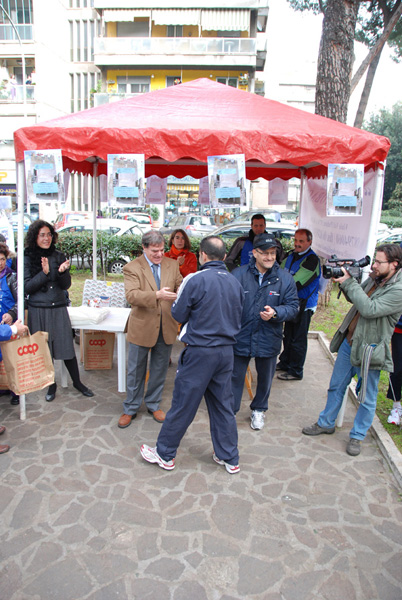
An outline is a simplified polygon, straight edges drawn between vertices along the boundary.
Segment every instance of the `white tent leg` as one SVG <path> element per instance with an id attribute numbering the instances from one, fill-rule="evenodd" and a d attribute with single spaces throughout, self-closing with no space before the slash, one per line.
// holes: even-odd
<path id="1" fill-rule="evenodd" d="M 24 324 L 24 254 L 23 250 L 24 246 L 24 202 L 26 193 L 25 176 L 25 165 L 23 161 L 17 164 L 16 176 L 17 174 L 17 197 L 18 219 L 17 250 L 17 265 L 18 271 L 17 275 L 18 289 L 18 297 L 17 301 L 18 313 L 18 317 Z M 26 420 L 26 402 L 25 395 L 20 395 L 20 420 Z"/>
<path id="2" fill-rule="evenodd" d="M 93 217 L 93 280 L 97 281 L 97 230 L 96 226 L 97 222 L 96 220 L 97 216 L 98 202 L 98 187 L 97 183 L 98 163 L 96 159 L 93 168 L 93 195 L 92 199 Z"/>

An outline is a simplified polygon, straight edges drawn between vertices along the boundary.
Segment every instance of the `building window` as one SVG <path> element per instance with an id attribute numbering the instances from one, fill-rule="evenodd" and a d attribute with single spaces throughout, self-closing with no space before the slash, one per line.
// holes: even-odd
<path id="1" fill-rule="evenodd" d="M 172 76 L 167 76 L 166 79 L 166 87 L 170 87 L 176 85 L 178 81 L 181 81 L 181 76 L 179 73 L 178 75 Z"/>
<path id="2" fill-rule="evenodd" d="M 167 37 L 183 37 L 183 26 L 181 25 L 168 25 L 167 28 Z"/>
<path id="3" fill-rule="evenodd" d="M 127 93 L 136 94 L 145 93 L 150 91 L 150 77 L 130 76 L 117 76 L 118 94 L 123 94 Z"/>
<path id="4" fill-rule="evenodd" d="M 238 86 L 238 79 L 234 77 L 227 77 L 229 78 L 221 77 L 217 77 L 216 80 L 219 83 L 223 83 L 221 84 L 227 85 L 231 87 L 237 88 Z"/>
<path id="5" fill-rule="evenodd" d="M 2 6 L 8 14 L 18 32 L 21 40 L 32 40 L 33 38 L 32 26 L 33 22 L 32 0 L 1 0 Z M 3 12 L 2 10 L 0 13 L 0 41 L 7 40 L 16 40 L 18 39 L 14 30 L 10 22 Z"/>
<path id="6" fill-rule="evenodd" d="M 117 23 L 117 29 L 116 33 L 117 37 L 149 37 L 149 21 L 148 19 L 144 21 L 120 22 Z"/>

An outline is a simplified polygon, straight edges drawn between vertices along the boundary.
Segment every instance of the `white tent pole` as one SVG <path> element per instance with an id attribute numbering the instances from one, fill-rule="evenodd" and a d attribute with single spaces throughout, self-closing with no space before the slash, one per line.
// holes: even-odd
<path id="1" fill-rule="evenodd" d="M 300 168 L 300 187 L 299 208 L 299 218 L 298 225 L 299 229 L 302 226 L 300 222 L 300 218 L 302 211 L 301 212 L 302 207 L 303 197 L 305 178 L 305 170 L 302 166 L 302 168 Z"/>
<path id="2" fill-rule="evenodd" d="M 93 171 L 92 194 L 93 222 L 93 280 L 97 280 L 97 230 L 96 226 L 97 222 L 96 220 L 97 216 L 98 200 L 97 196 L 98 196 L 97 176 L 98 172 L 98 159 L 96 159 L 93 167 Z"/>
<path id="3" fill-rule="evenodd" d="M 16 177 L 17 175 L 17 197 L 18 219 L 17 250 L 17 267 L 18 297 L 17 301 L 18 313 L 18 317 L 24 323 L 24 202 L 26 194 L 25 175 L 25 166 L 23 161 L 17 164 Z M 26 408 L 25 395 L 20 395 L 20 420 L 26 420 Z"/>

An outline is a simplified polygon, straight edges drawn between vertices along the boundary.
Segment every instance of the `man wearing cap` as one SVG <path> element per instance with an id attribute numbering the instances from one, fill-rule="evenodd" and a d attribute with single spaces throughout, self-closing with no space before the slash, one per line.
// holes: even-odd
<path id="1" fill-rule="evenodd" d="M 312 249 L 312 232 L 307 229 L 300 229 L 295 232 L 294 245 L 294 251 L 281 263 L 281 267 L 290 273 L 293 277 L 297 287 L 300 306 L 296 321 L 286 323 L 284 329 L 283 351 L 280 355 L 276 370 L 284 372 L 278 373 L 278 379 L 287 381 L 303 379 L 303 369 L 307 352 L 307 339 L 311 318 L 317 307 L 319 284 L 321 272 L 319 258 Z"/>
<path id="2" fill-rule="evenodd" d="M 256 393 L 251 403 L 251 428 L 257 430 L 262 429 L 268 405 L 268 401 L 277 358 L 281 348 L 283 322 L 296 317 L 299 304 L 296 286 L 291 275 L 282 269 L 276 261 L 277 242 L 272 234 L 264 233 L 254 237 L 252 256 L 249 263 L 234 270 L 232 274 L 241 284 L 245 292 L 245 302 L 243 306 L 241 331 L 237 334 L 234 349 L 234 365 L 232 383 L 235 405 L 235 413 L 239 412 L 247 368 L 251 358 L 254 357 L 257 373 L 257 386 Z"/>

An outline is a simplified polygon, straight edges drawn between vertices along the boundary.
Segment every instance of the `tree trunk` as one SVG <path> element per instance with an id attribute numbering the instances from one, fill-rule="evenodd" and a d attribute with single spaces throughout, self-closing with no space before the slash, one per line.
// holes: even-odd
<path id="1" fill-rule="evenodd" d="M 361 96 L 354 123 L 354 127 L 361 128 L 362 126 L 372 86 L 376 71 L 381 55 L 381 50 L 375 57 L 370 64 L 367 74 L 363 90 Z"/>
<path id="2" fill-rule="evenodd" d="M 350 91 L 350 86 L 354 57 L 354 38 L 357 16 L 361 0 L 328 0 L 324 17 L 318 60 L 315 103 L 315 113 L 344 123 L 346 122 Z"/>

